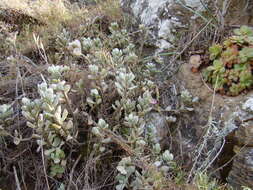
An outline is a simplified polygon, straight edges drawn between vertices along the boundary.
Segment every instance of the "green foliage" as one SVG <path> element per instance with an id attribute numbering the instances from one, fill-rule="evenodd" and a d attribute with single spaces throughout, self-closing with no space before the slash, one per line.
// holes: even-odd
<path id="1" fill-rule="evenodd" d="M 198 174 L 196 179 L 195 182 L 198 189 L 199 190 L 220 190 L 225 189 L 223 188 L 219 185 L 217 180 L 213 179 L 209 179 L 211 178 L 205 173 L 202 173 Z"/>
<path id="2" fill-rule="evenodd" d="M 253 47 L 244 47 L 239 53 L 239 58 L 241 63 L 244 63 L 252 60 L 253 56 Z"/>
<path id="3" fill-rule="evenodd" d="M 252 189 L 248 187 L 242 186 L 243 190 L 252 190 Z"/>
<path id="4" fill-rule="evenodd" d="M 157 128 L 153 125 L 147 125 L 150 111 L 161 110 L 158 104 L 159 93 L 153 79 L 157 71 L 156 65 L 151 60 L 147 63 L 141 61 L 136 52 L 136 48 L 132 41 L 128 32 L 115 22 L 108 27 L 110 33 L 107 36 L 96 31 L 91 36 L 87 35 L 76 36 L 65 29 L 52 41 L 54 52 L 49 57 L 48 61 L 56 64 L 49 66 L 46 72 L 41 75 L 43 82 L 37 85 L 37 98 L 26 97 L 22 98 L 22 115 L 32 136 L 26 140 L 31 140 L 35 139 L 38 146 L 37 152 L 42 152 L 36 156 L 45 156 L 45 165 L 46 173 L 50 174 L 52 181 L 61 181 L 60 189 L 65 189 L 64 178 L 71 181 L 68 175 L 62 175 L 70 169 L 77 167 L 87 159 L 97 156 L 102 159 L 94 160 L 94 170 L 103 171 L 103 169 L 115 171 L 115 186 L 116 190 L 131 189 L 135 190 L 142 189 L 152 190 L 157 189 L 164 189 L 168 187 L 168 181 L 173 180 L 177 185 L 184 180 L 184 173 L 174 159 L 174 155 L 168 150 L 162 150 L 157 133 Z M 216 45 L 210 48 L 210 59 L 214 60 L 213 65 L 208 68 L 206 74 L 212 84 L 217 83 L 220 90 L 226 82 L 221 76 L 226 75 L 226 68 L 222 62 L 221 55 L 229 60 L 234 51 L 233 47 L 224 52 L 222 45 Z M 236 64 L 234 71 L 229 74 L 229 79 L 235 81 L 240 80 L 243 87 L 249 88 L 252 83 L 249 67 L 246 67 L 244 63 Z M 13 113 L 12 105 L 2 105 L 0 109 L 0 133 L 7 122 L 12 119 Z M 191 106 L 197 100 L 187 91 L 182 91 L 181 96 L 184 106 L 192 110 Z M 15 144 L 25 140 L 16 130 L 13 136 Z M 81 70 L 85 70 L 81 77 L 72 82 L 72 78 L 65 75 L 73 72 L 73 79 Z M 249 60 L 250 53 L 245 50 L 240 54 L 243 60 L 245 56 Z M 73 155 L 78 155 L 80 159 L 75 167 Z M 80 168 L 73 170 L 73 181 Z M 173 115 L 166 119 L 171 122 L 176 120 Z M 238 86 L 231 86 L 233 92 L 238 90 Z M 154 62 L 161 63 L 160 57 L 156 57 Z M 8 45 L 13 46 L 13 42 Z"/>
<path id="5" fill-rule="evenodd" d="M 8 131 L 8 127 L 11 123 L 14 112 L 12 106 L 13 105 L 6 104 L 2 104 L 4 105 L 0 105 L 0 138 L 1 136 L 5 137 L 3 136 L 7 136 L 9 135 Z"/>
<path id="6" fill-rule="evenodd" d="M 0 106 L 0 124 L 2 124 L 8 120 L 8 118 L 10 118 L 13 114 L 14 113 L 13 110 L 12 106 L 7 104 L 4 104 Z"/>
<path id="7" fill-rule="evenodd" d="M 89 73 L 88 78 L 96 85 L 91 88 L 85 102 L 95 111 L 91 117 L 97 120 L 91 130 L 93 134 L 97 139 L 96 143 L 93 146 L 98 153 L 115 151 L 115 146 L 125 152 L 122 156 L 122 158 L 117 167 L 117 175 L 115 179 L 117 181 L 116 190 L 122 190 L 126 188 L 139 189 L 160 189 L 166 186 L 166 176 L 169 172 L 173 172 L 173 169 L 176 165 L 173 160 L 173 156 L 168 150 L 162 153 L 160 145 L 156 140 L 153 133 L 156 129 L 152 127 L 145 129 L 146 120 L 145 115 L 150 112 L 153 108 L 155 100 L 152 96 L 155 85 L 152 81 L 151 70 L 154 70 L 154 65 L 147 66 L 140 62 L 135 52 L 135 47 L 132 43 L 127 32 L 120 29 L 118 23 L 112 23 L 109 29 L 111 33 L 109 37 L 108 41 L 97 38 L 82 38 L 82 51 L 89 63 L 88 69 Z M 100 110 L 103 110 L 106 95 L 108 89 L 115 92 L 116 96 L 110 100 L 113 110 L 112 115 L 105 115 L 101 117 Z M 143 163 L 138 165 L 135 163 Z M 82 82 L 77 83 L 82 85 Z"/>
<path id="8" fill-rule="evenodd" d="M 253 60 L 253 30 L 246 26 L 242 26 L 241 28 L 234 31 L 234 36 L 230 37 L 224 41 L 223 45 L 219 45 L 215 44 L 209 48 L 210 55 L 211 65 L 204 69 L 203 74 L 205 81 L 209 82 L 217 92 L 224 94 L 235 96 L 239 94 L 244 91 L 250 90 L 252 88 L 253 82 L 252 68 Z"/>
<path id="9" fill-rule="evenodd" d="M 243 26 L 239 29 L 235 29 L 234 31 L 235 35 L 240 36 L 253 36 L 253 32 L 252 29 L 244 25 L 245 26 Z"/>
<path id="10" fill-rule="evenodd" d="M 51 177 L 62 177 L 66 169 L 68 164 L 67 160 L 69 151 L 69 146 L 74 145 L 81 149 L 78 144 L 78 126 L 87 127 L 87 135 L 91 141 L 91 149 L 85 150 L 89 154 L 92 150 L 94 155 L 101 155 L 101 153 L 116 153 L 120 150 L 120 154 L 121 160 L 117 159 L 118 164 L 115 179 L 117 183 L 116 189 L 121 190 L 125 188 L 142 189 L 160 189 L 166 186 L 166 176 L 173 173 L 174 169 L 178 167 L 174 161 L 173 154 L 166 150 L 161 151 L 161 146 L 155 135 L 156 130 L 155 126 L 146 127 L 146 120 L 145 116 L 156 106 L 157 102 L 153 97 L 156 87 L 152 79 L 152 75 L 156 70 L 154 63 L 145 64 L 141 62 L 137 56 L 135 46 L 132 42 L 127 31 L 123 29 L 116 23 L 112 23 L 109 28 L 110 34 L 106 39 L 99 36 L 73 38 L 67 30 L 63 30 L 54 42 L 56 53 L 53 60 L 56 64 L 66 63 L 70 66 L 52 65 L 48 67 L 46 75 L 42 76 L 43 82 L 37 86 L 38 92 L 38 97 L 34 99 L 26 97 L 22 98 L 22 114 L 27 122 L 27 126 L 32 129 L 33 133 L 30 139 L 36 139 L 38 146 L 37 151 L 41 151 L 47 162 L 46 168 Z M 65 78 L 65 74 L 71 71 L 72 67 L 69 62 L 77 62 L 81 60 L 84 61 L 87 67 L 86 75 L 75 83 L 70 86 Z M 81 102 L 76 102 L 74 109 L 72 109 L 72 100 L 68 97 L 73 97 L 73 95 L 77 97 L 81 96 Z M 5 118 L 12 113 L 6 108 L 1 112 L 0 119 Z M 86 116 L 88 121 L 86 124 L 82 119 L 82 123 L 75 118 L 82 118 Z M 22 141 L 22 137 L 17 135 L 17 140 Z M 136 163 L 142 163 L 137 166 Z"/>
<path id="11" fill-rule="evenodd" d="M 117 167 L 118 174 L 116 177 L 117 182 L 118 180 L 118 184 L 116 187 L 117 190 L 123 190 L 125 187 L 130 188 L 135 190 L 142 189 L 162 189 L 167 186 L 166 185 L 166 180 L 165 176 L 170 170 L 174 169 L 175 165 L 175 162 L 173 162 L 173 156 L 167 149 L 162 155 L 159 150 L 158 153 L 157 151 L 156 157 L 153 161 L 153 163 L 150 163 L 146 162 L 146 160 L 138 158 L 141 161 L 144 166 L 141 171 L 141 174 L 137 166 L 134 163 L 133 157 L 127 157 L 122 159 L 119 163 Z M 147 165 L 145 167 L 145 164 L 149 164 Z"/>
<path id="12" fill-rule="evenodd" d="M 110 24 L 112 25 L 109 28 L 109 29 L 111 33 L 110 37 L 109 38 L 111 39 L 110 42 L 111 47 L 119 47 L 121 48 L 127 46 L 125 45 L 129 45 L 130 39 L 129 35 L 127 31 L 128 30 L 122 29 L 121 30 L 118 24 L 118 23 L 115 22 Z"/>
<path id="13" fill-rule="evenodd" d="M 210 59 L 213 60 L 218 56 L 219 56 L 222 51 L 222 46 L 218 44 L 216 44 L 212 46 L 209 48 L 210 55 Z"/>
<path id="14" fill-rule="evenodd" d="M 27 120 L 27 126 L 35 130 L 34 136 L 37 140 L 38 146 L 39 144 L 38 150 L 42 149 L 42 145 L 43 147 L 44 153 L 50 161 L 50 174 L 53 176 L 57 175 L 61 175 L 64 171 L 66 165 L 65 154 L 62 147 L 66 142 L 72 139 L 73 125 L 72 118 L 70 117 L 67 109 L 62 109 L 69 100 L 67 95 L 70 90 L 70 86 L 66 84 L 66 81 L 61 80 L 63 72 L 68 70 L 68 67 L 64 66 L 52 66 L 48 68 L 48 72 L 52 75 L 49 78 L 49 86 L 46 81 L 38 85 L 38 91 L 40 98 L 33 100 L 26 98 L 22 99 L 23 106 L 22 107 L 22 113 Z"/>
<path id="15" fill-rule="evenodd" d="M 37 9 L 40 14 L 36 17 L 45 21 L 45 25 L 32 28 L 25 26 L 25 30 L 11 33 L 8 28 L 1 27 L 0 39 L 3 41 L 0 45 L 1 58 L 15 53 L 12 59 L 15 74 L 16 92 L 13 97 L 3 97 L 3 101 L 15 99 L 13 103 L 0 106 L 0 139 L 2 135 L 8 144 L 10 137 L 17 146 L 1 146 L 1 165 L 3 169 L 1 181 L 6 181 L 14 176 L 11 172 L 16 168 L 15 179 L 18 187 L 20 181 L 21 188 L 31 187 L 43 189 L 97 189 L 136 190 L 189 189 L 185 182 L 185 173 L 175 161 L 183 155 L 175 157 L 170 150 L 166 150 L 160 143 L 159 129 L 147 120 L 152 119 L 149 114 L 159 110 L 163 114 L 169 114 L 165 122 L 175 122 L 179 112 L 170 106 L 163 111 L 159 106 L 159 87 L 155 83 L 154 76 L 159 72 L 156 65 L 165 62 L 160 57 L 171 53 L 161 53 L 143 60 L 138 56 L 137 52 L 141 53 L 149 31 L 142 25 L 138 31 L 140 38 L 134 38 L 141 47 L 136 47 L 131 38 L 136 32 L 130 34 L 124 27 L 126 23 L 119 23 L 114 22 L 108 26 L 111 18 L 123 13 L 120 8 L 115 9 L 114 1 L 104 1 L 101 8 L 108 10 L 109 14 L 102 10 L 95 8 L 95 14 L 91 12 L 94 6 L 87 7 L 87 11 L 78 14 L 78 9 L 65 10 L 69 2 L 55 3 L 44 8 L 38 5 L 53 1 L 38 1 Z M 245 46 L 253 42 L 252 33 L 246 28 L 237 31 L 238 35 L 227 41 L 227 47 L 218 44 L 210 47 L 210 59 L 214 61 L 212 66 L 207 69 L 207 80 L 222 90 L 229 80 L 234 82 L 230 87 L 231 93 L 237 94 L 244 88 L 250 88 L 252 84 L 250 64 L 252 53 L 249 46 L 243 47 L 239 53 L 231 46 L 235 43 Z M 185 90 L 180 93 L 181 103 L 178 111 L 193 110 L 192 106 L 198 100 Z M 197 182 L 199 189 L 216 189 L 216 183 L 204 176 L 199 178 Z M 234 69 L 229 72 L 223 62 L 237 62 L 239 58 L 240 63 L 233 66 Z M 40 36 L 41 42 L 34 45 L 32 37 L 34 33 Z M 28 60 L 16 61 L 14 57 L 24 57 Z M 1 75 L 6 76 L 5 68 L 1 67 Z M 170 139 L 170 147 L 174 148 L 174 139 Z M 36 86 L 32 86 L 36 82 L 41 81 L 42 77 L 42 82 Z M 18 121 L 13 126 L 13 119 Z M 176 185 L 183 184 L 185 188 Z M 47 178 L 50 183 L 46 186 Z M 89 15 L 88 19 L 82 18 Z M 21 102 L 19 97 L 24 97 Z"/>

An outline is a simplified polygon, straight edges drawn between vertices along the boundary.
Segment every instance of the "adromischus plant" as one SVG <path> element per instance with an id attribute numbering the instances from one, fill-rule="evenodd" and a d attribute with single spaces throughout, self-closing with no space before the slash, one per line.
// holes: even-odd
<path id="1" fill-rule="evenodd" d="M 167 149 L 163 154 L 157 153 L 153 158 L 153 159 L 148 161 L 139 157 L 132 157 L 134 156 L 122 158 L 117 167 L 118 174 L 115 179 L 118 181 L 118 185 L 116 187 L 117 190 L 123 190 L 126 186 L 126 188 L 130 188 L 135 190 L 142 189 L 151 189 L 149 190 L 158 189 L 163 189 L 166 185 L 166 179 L 165 177 L 168 172 L 174 168 L 175 163 L 173 160 L 173 156 Z M 143 167 L 136 165 L 138 162 L 142 163 Z"/>
<path id="2" fill-rule="evenodd" d="M 13 105 L 6 104 L 2 104 L 4 105 L 0 105 L 0 124 L 5 124 L 5 122 L 9 122 L 8 121 L 12 116 L 14 112 L 12 106 Z"/>
<path id="3" fill-rule="evenodd" d="M 69 113 L 65 105 L 67 102 L 67 95 L 70 90 L 70 86 L 66 84 L 66 82 L 61 80 L 63 72 L 68 70 L 68 67 L 58 66 L 52 66 L 47 69 L 51 76 L 48 84 L 44 82 L 38 85 L 38 91 L 40 98 L 32 100 L 26 97 L 22 99 L 22 113 L 27 120 L 27 126 L 34 129 L 34 137 L 37 138 L 37 142 L 39 146 L 38 151 L 43 147 L 44 153 L 50 161 L 50 176 L 60 175 L 64 172 L 66 164 L 65 154 L 62 147 L 65 143 L 73 138 L 73 119 L 69 117 Z"/>
<path id="4" fill-rule="evenodd" d="M 162 186 L 165 179 L 166 172 L 173 168 L 170 164 L 173 159 L 173 155 L 166 150 L 162 155 L 160 145 L 151 138 L 146 137 L 151 136 L 152 131 L 147 131 L 147 135 L 144 134 L 145 121 L 144 117 L 152 108 L 153 99 L 151 93 L 154 84 L 149 80 L 138 82 L 133 72 L 128 72 L 122 64 L 117 70 L 115 74 L 115 88 L 120 98 L 116 100 L 113 106 L 115 113 L 115 121 L 121 125 L 112 126 L 103 119 L 100 118 L 96 126 L 93 127 L 92 132 L 95 135 L 100 139 L 98 144 L 95 144 L 95 148 L 102 152 L 111 147 L 108 144 L 115 143 L 122 147 L 126 151 L 132 156 L 122 159 L 119 163 L 117 168 L 118 174 L 116 178 L 118 184 L 116 187 L 117 190 L 122 190 L 126 187 L 131 187 L 136 189 L 145 187 L 147 189 L 155 188 Z M 148 149 L 153 152 L 152 158 L 148 161 L 140 159 L 145 156 L 145 149 Z M 149 169 L 142 167 L 140 168 L 135 166 L 135 161 L 144 162 L 148 165 L 153 166 Z M 95 76 L 99 67 L 92 66 Z M 114 50 L 114 53 L 117 53 L 119 58 L 122 54 L 118 50 Z M 151 186 L 148 181 L 155 182 Z M 124 60 L 118 58 L 117 61 L 121 62 Z M 160 181 L 157 183 L 157 176 L 159 176 Z M 97 77 L 89 77 L 93 79 Z M 138 170 L 142 170 L 140 174 Z"/>
<path id="5" fill-rule="evenodd" d="M 13 108 L 11 104 L 4 104 L 0 106 L 0 144 L 2 139 L 3 140 L 4 140 L 3 136 L 4 137 L 8 136 L 12 138 L 14 144 L 17 145 L 21 142 L 22 138 L 22 135 L 15 129 L 13 134 L 11 134 L 9 130 L 9 126 L 12 125 L 14 118 L 14 112 Z"/>
<path id="6" fill-rule="evenodd" d="M 65 55 L 67 54 L 69 50 L 68 49 L 68 44 L 69 44 L 71 40 L 71 36 L 70 31 L 69 33 L 66 29 L 62 29 L 64 30 L 58 35 L 57 36 L 56 38 L 54 47 L 57 51 L 54 55 L 54 57 L 55 63 L 59 63 L 64 57 L 66 59 Z"/>
<path id="7" fill-rule="evenodd" d="M 73 56 L 79 57 L 83 55 L 82 52 L 81 42 L 77 39 L 73 41 L 68 44 L 68 49 Z"/>
<path id="8" fill-rule="evenodd" d="M 120 29 L 119 25 L 117 24 L 119 23 L 114 22 L 113 24 L 112 22 L 109 28 L 109 29 L 111 33 L 110 37 L 109 35 L 110 41 L 110 46 L 113 47 L 118 47 L 123 48 L 129 45 L 130 43 L 130 38 L 128 33 L 127 30 L 123 29 Z"/>
<path id="9" fill-rule="evenodd" d="M 0 137 L 9 135 L 7 127 L 8 127 L 8 126 L 12 120 L 12 119 L 14 112 L 12 106 L 13 105 L 7 104 L 2 104 L 4 105 L 0 105 Z"/>
<path id="10" fill-rule="evenodd" d="M 87 97 L 86 101 L 92 108 L 96 105 L 98 105 L 102 103 L 102 99 L 97 89 L 91 89 L 90 94 L 91 97 Z"/>
<path id="11" fill-rule="evenodd" d="M 92 128 L 92 132 L 98 139 L 93 148 L 99 153 L 109 150 L 113 151 L 111 144 L 117 145 L 129 155 L 128 157 L 123 157 L 119 163 L 117 168 L 118 174 L 116 178 L 117 182 L 116 190 L 122 190 L 127 187 L 137 189 L 141 188 L 148 189 L 161 188 L 164 184 L 166 173 L 172 170 L 175 164 L 172 164 L 173 156 L 168 150 L 162 153 L 160 145 L 152 135 L 152 130 L 145 130 L 145 115 L 152 110 L 155 101 L 152 96 L 155 85 L 151 80 L 150 76 L 151 70 L 154 69 L 154 65 L 143 66 L 141 63 L 137 64 L 132 64 L 138 62 L 138 57 L 135 53 L 135 48 L 130 39 L 126 31 L 120 30 L 118 24 L 112 23 L 110 28 L 111 34 L 109 43 L 98 38 L 82 38 L 82 44 L 85 56 L 89 64 L 89 73 L 88 78 L 94 82 L 95 88 L 90 89 L 90 95 L 87 97 L 86 102 L 92 110 L 95 106 L 98 112 L 104 101 L 104 94 L 108 88 L 113 89 L 117 94 L 117 98 L 111 103 L 113 108 L 113 113 L 111 119 L 98 117 L 98 120 Z M 135 166 L 137 162 L 144 163 L 145 167 Z M 149 159 L 144 159 L 148 151 L 151 156 Z"/>
<path id="12" fill-rule="evenodd" d="M 97 50 L 99 50 L 103 47 L 103 43 L 102 43 L 100 38 L 96 38 L 92 39 L 89 37 L 87 38 L 82 38 L 81 43 L 82 41 L 82 46 L 84 53 L 89 53 L 93 52 Z"/>
<path id="13" fill-rule="evenodd" d="M 203 73 L 206 81 L 211 83 L 215 90 L 223 94 L 234 96 L 239 94 L 244 91 L 252 89 L 253 83 L 252 66 L 253 56 L 253 30 L 246 26 L 243 26 L 239 29 L 234 30 L 234 35 L 225 40 L 222 45 L 220 44 L 215 44 L 209 48 L 210 58 L 212 65 L 206 68 Z"/>
<path id="14" fill-rule="evenodd" d="M 212 179 L 205 173 L 199 173 L 196 178 L 195 183 L 198 189 L 201 190 L 211 189 L 214 190 L 220 190 L 225 188 L 221 188 L 217 180 L 213 179 Z M 229 187 L 228 190 L 230 189 Z"/>

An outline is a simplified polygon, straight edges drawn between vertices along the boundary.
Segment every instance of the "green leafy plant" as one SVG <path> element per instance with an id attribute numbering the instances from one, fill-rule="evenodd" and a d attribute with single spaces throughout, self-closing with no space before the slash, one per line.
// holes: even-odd
<path id="1" fill-rule="evenodd" d="M 197 189 L 202 190 L 220 190 L 225 189 L 224 187 L 220 186 L 217 180 L 211 178 L 205 173 L 199 173 L 196 178 L 195 183 L 197 187 Z M 229 188 L 225 188 L 227 189 L 229 190 Z"/>
<path id="2" fill-rule="evenodd" d="M 209 48 L 210 57 L 211 65 L 204 69 L 203 74 L 205 81 L 210 82 L 213 88 L 217 91 L 223 94 L 235 96 L 241 93 L 241 92 L 250 90 L 252 88 L 253 82 L 252 68 L 253 60 L 253 30 L 247 26 L 243 26 L 239 29 L 234 30 L 234 35 L 225 40 L 223 44 L 215 44 Z"/>
<path id="3" fill-rule="evenodd" d="M 38 91 L 40 98 L 32 100 L 26 97 L 22 99 L 23 106 L 22 107 L 22 113 L 27 120 L 27 126 L 34 129 L 34 133 L 33 137 L 37 138 L 37 144 L 39 145 L 38 150 L 44 150 L 43 154 L 45 154 L 50 162 L 50 175 L 54 176 L 58 175 L 59 177 L 65 170 L 66 162 L 64 150 L 62 148 L 64 144 L 72 139 L 73 129 L 73 123 L 68 111 L 65 107 L 68 101 L 67 95 L 70 90 L 70 86 L 64 83 L 66 81 L 61 80 L 63 72 L 68 70 L 69 68 L 65 66 L 52 66 L 48 68 L 48 72 L 52 75 L 49 79 L 48 84 L 46 81 L 38 85 Z"/>
<path id="4" fill-rule="evenodd" d="M 13 105 L 6 104 L 2 104 L 4 105 L 0 105 L 0 137 L 8 136 L 9 135 L 8 131 L 7 126 L 9 126 L 11 121 L 12 121 L 12 117 L 14 112 L 12 106 Z"/>
<path id="5" fill-rule="evenodd" d="M 4 124 L 5 122 L 9 122 L 8 121 L 13 114 L 14 112 L 12 106 L 7 104 L 4 104 L 0 106 L 0 124 Z"/>
<path id="6" fill-rule="evenodd" d="M 218 56 L 219 56 L 222 51 L 222 46 L 218 44 L 216 44 L 212 46 L 209 48 L 210 55 L 210 59 L 213 60 Z"/>

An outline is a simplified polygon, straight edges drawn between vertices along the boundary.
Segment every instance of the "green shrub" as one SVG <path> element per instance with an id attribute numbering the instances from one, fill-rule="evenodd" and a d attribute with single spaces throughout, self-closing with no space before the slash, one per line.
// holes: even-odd
<path id="1" fill-rule="evenodd" d="M 8 104 L 2 104 L 4 105 L 0 105 L 0 144 L 1 142 L 1 137 L 7 136 L 9 135 L 8 131 L 7 127 L 11 124 L 10 121 L 12 121 L 12 117 L 14 112 L 12 106 Z"/>
<path id="2" fill-rule="evenodd" d="M 66 84 L 65 80 L 61 80 L 63 72 L 68 70 L 69 68 L 65 66 L 52 66 L 48 68 L 48 72 L 52 75 L 50 75 L 48 83 L 46 81 L 38 85 L 38 91 L 40 98 L 33 100 L 26 98 L 26 97 L 22 99 L 22 112 L 23 116 L 27 119 L 27 126 L 34 129 L 33 137 L 37 139 L 37 144 L 39 145 L 38 150 L 42 149 L 44 154 L 45 154 L 50 162 L 50 175 L 54 176 L 63 174 L 66 166 L 66 157 L 63 149 L 62 148 L 65 143 L 73 138 L 72 136 L 73 132 L 73 123 L 68 111 L 65 107 L 68 102 L 68 94 L 70 90 L 70 86 Z"/>

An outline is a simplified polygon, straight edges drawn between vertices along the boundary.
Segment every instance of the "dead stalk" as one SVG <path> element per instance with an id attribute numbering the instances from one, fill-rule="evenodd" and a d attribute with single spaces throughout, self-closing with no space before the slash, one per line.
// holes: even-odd
<path id="1" fill-rule="evenodd" d="M 17 167 L 13 166 L 14 176 L 15 176 L 16 186 L 17 190 L 21 190 L 20 184 L 17 174 L 16 168 Z"/>
<path id="2" fill-rule="evenodd" d="M 178 53 L 176 57 L 172 60 L 170 64 L 168 64 L 161 69 L 161 71 L 165 71 L 168 67 L 168 66 L 172 64 L 184 53 L 187 48 L 189 48 L 189 47 L 192 43 L 192 42 L 196 40 L 199 35 L 206 29 L 213 20 L 214 19 L 210 19 L 204 27 L 198 32 L 188 44 L 184 47 L 182 51 Z"/>
<path id="3" fill-rule="evenodd" d="M 39 145 L 41 146 L 41 152 L 43 167 L 44 173 L 46 181 L 47 189 L 50 190 L 49 182 L 48 179 L 46 170 L 45 161 L 44 154 L 43 145 Z M 41 143 L 43 141 L 42 137 L 41 139 Z"/>
<path id="4" fill-rule="evenodd" d="M 79 156 L 75 162 L 71 170 L 71 172 L 69 176 L 71 177 L 69 177 L 69 181 L 68 185 L 67 190 L 70 190 L 71 186 L 71 185 L 73 182 L 73 175 L 76 167 L 81 158 L 81 155 L 79 155 Z"/>
<path id="5" fill-rule="evenodd" d="M 208 138 L 211 130 L 213 126 L 212 120 L 213 121 L 212 115 L 214 106 L 215 97 L 216 93 L 216 89 L 218 80 L 218 76 L 217 76 L 214 89 L 213 94 L 212 100 L 211 107 L 209 115 L 208 122 L 206 126 L 207 128 L 204 136 L 203 137 L 203 142 L 199 145 L 197 157 L 196 155 L 195 160 L 190 172 L 187 179 L 187 183 L 189 183 L 193 177 L 193 180 L 194 180 L 196 176 L 193 176 L 193 174 L 194 173 L 198 173 L 195 171 L 197 171 L 203 167 L 203 165 L 198 168 L 197 167 L 197 166 L 199 159 L 201 156 L 205 147 L 206 147 L 207 141 Z M 207 167 L 206 168 L 207 170 Z"/>

